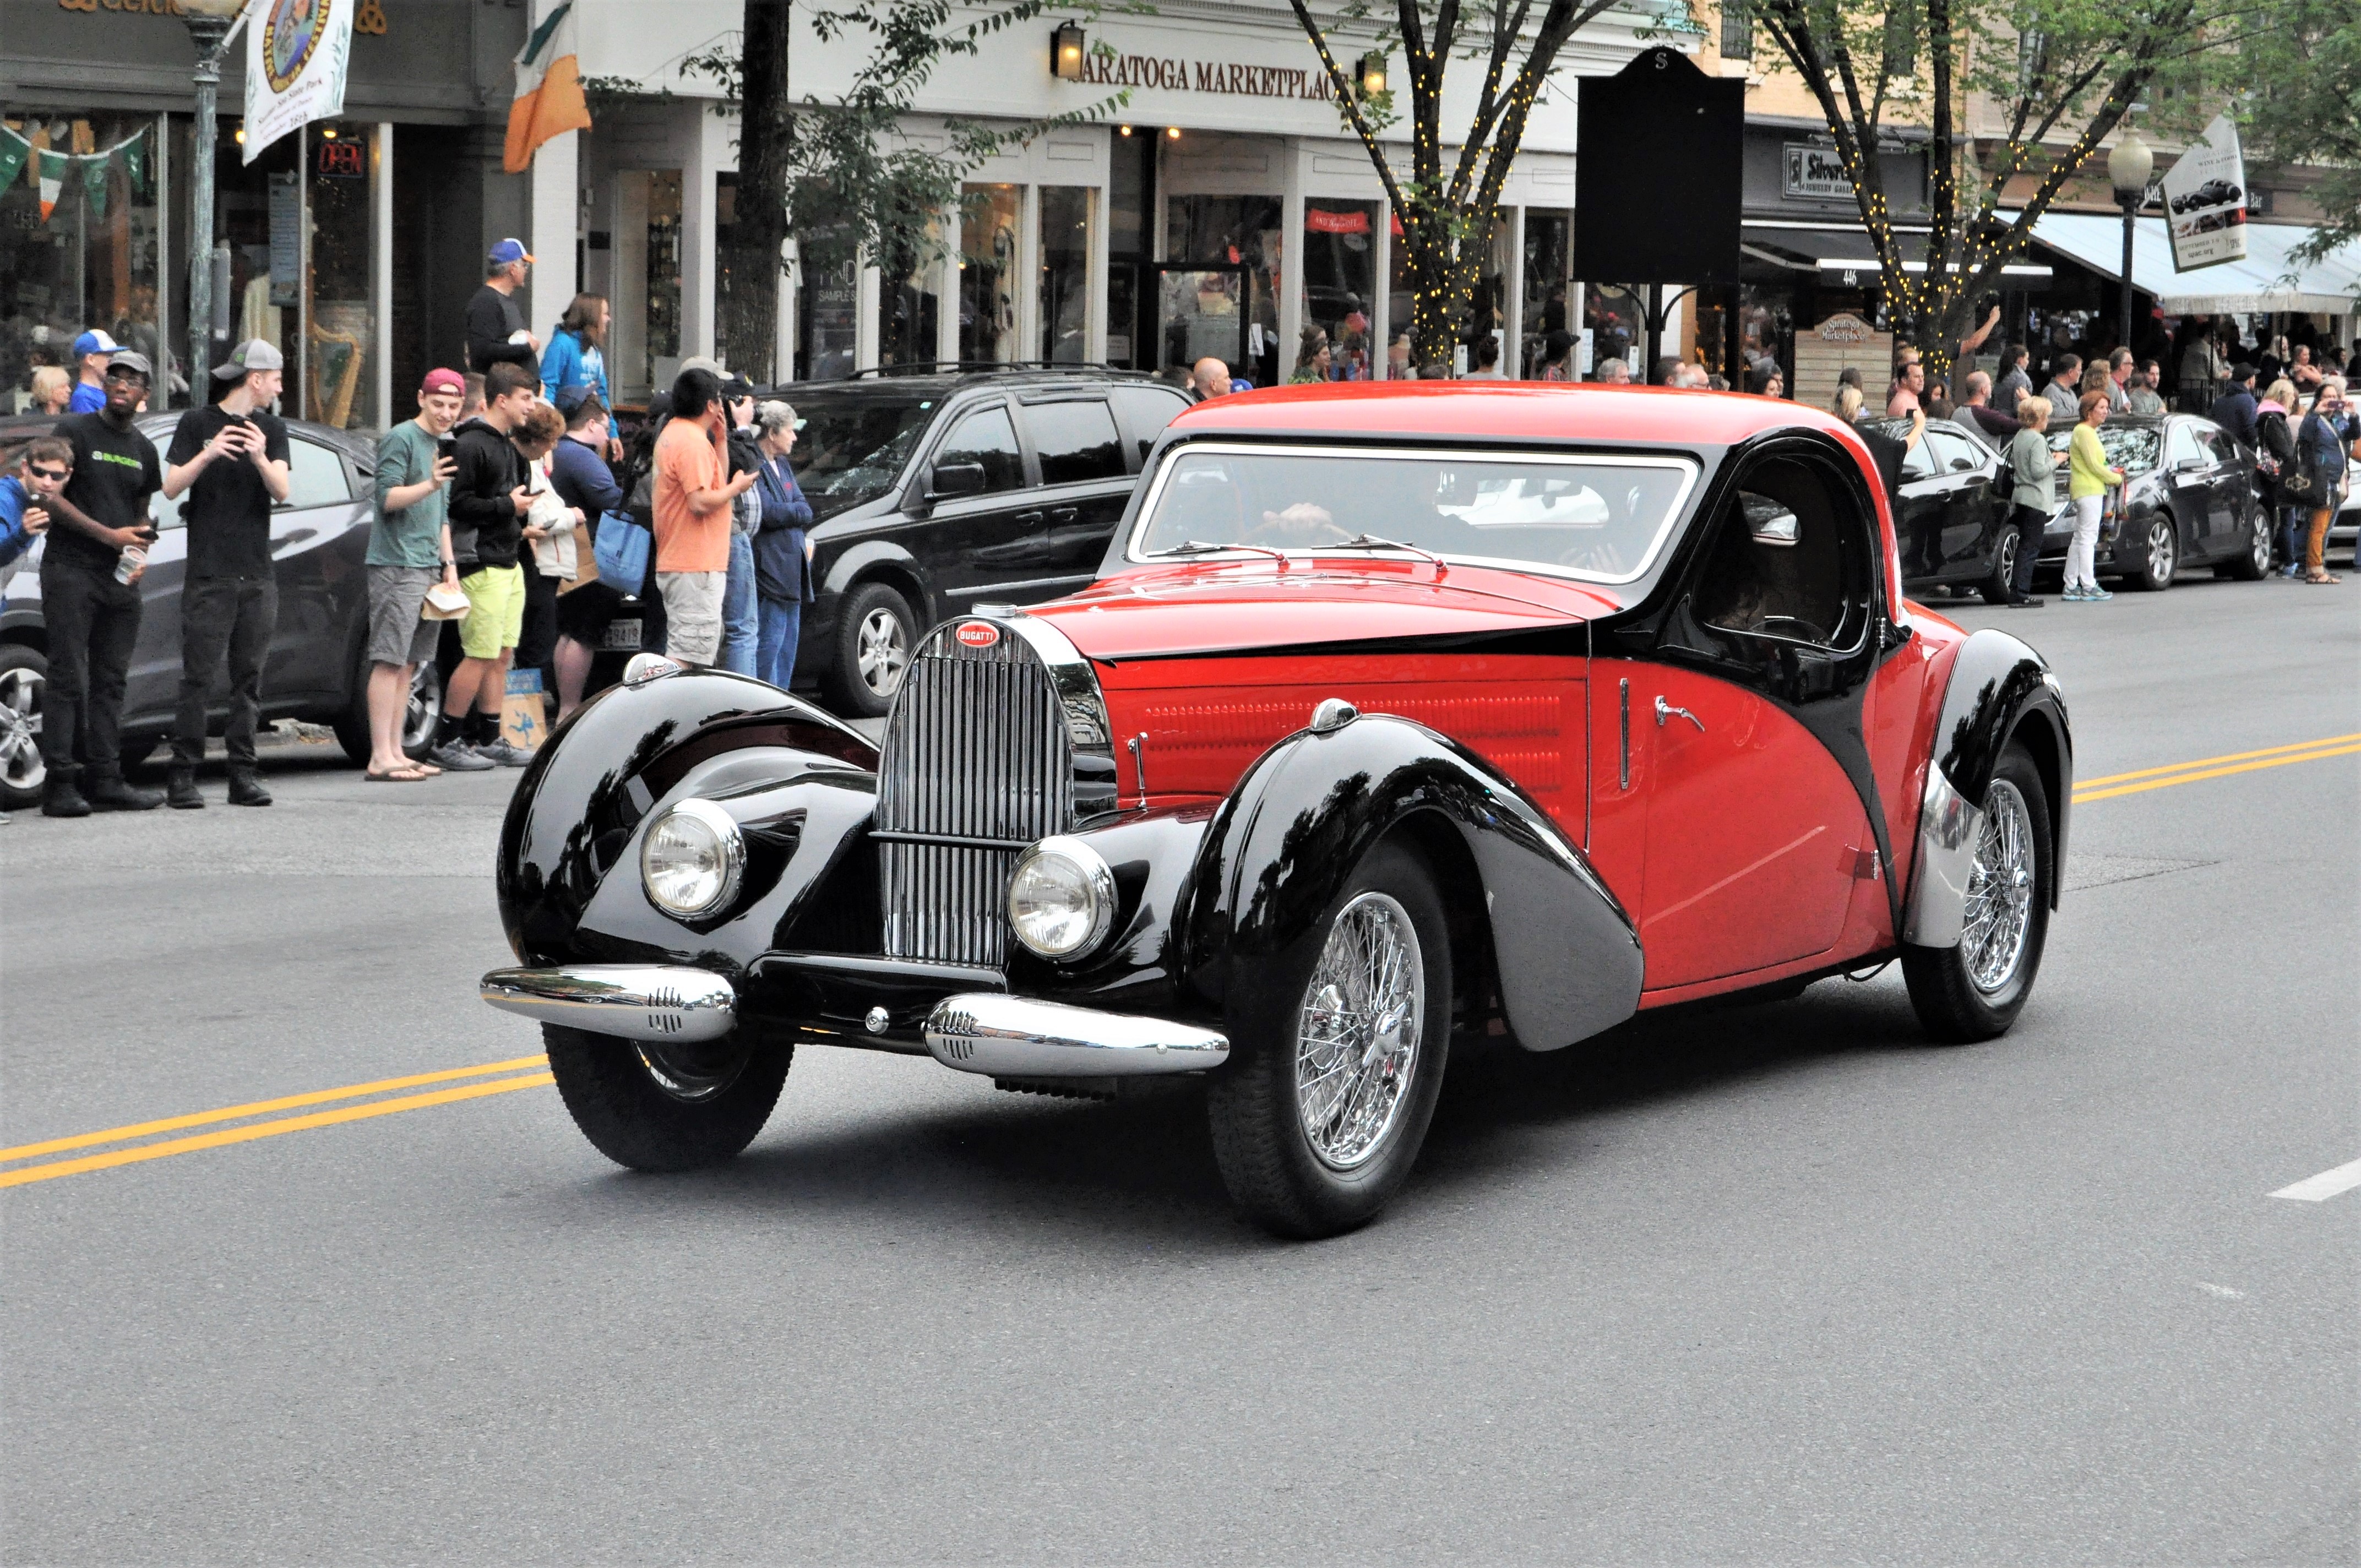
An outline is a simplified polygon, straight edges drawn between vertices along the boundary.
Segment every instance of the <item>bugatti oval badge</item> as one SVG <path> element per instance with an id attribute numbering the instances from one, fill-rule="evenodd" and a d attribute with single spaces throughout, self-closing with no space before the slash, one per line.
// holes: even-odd
<path id="1" fill-rule="evenodd" d="M 958 626 L 955 634 L 957 640 L 965 646 L 980 649 L 994 646 L 1002 635 L 999 628 L 988 622 L 970 621 Z"/>

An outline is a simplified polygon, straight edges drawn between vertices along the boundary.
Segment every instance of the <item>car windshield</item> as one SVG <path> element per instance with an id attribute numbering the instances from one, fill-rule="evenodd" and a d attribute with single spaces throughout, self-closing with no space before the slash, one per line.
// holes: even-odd
<path id="1" fill-rule="evenodd" d="M 935 399 L 800 392 L 796 398 L 797 439 L 789 461 L 818 522 L 884 493 L 896 481 L 932 416 Z"/>
<path id="2" fill-rule="evenodd" d="M 1677 457 L 1191 445 L 1167 459 L 1132 540 L 1131 560 L 1235 547 L 1261 551 L 1310 552 L 1352 547 L 1384 554 L 1388 546 L 1458 560 L 1499 563 L 1610 582 L 1631 581 L 1649 568 L 1697 476 L 1696 463 Z"/>
<path id="3" fill-rule="evenodd" d="M 2109 465 L 2128 474 L 2146 473 L 2157 467 L 2162 433 L 2159 426 L 2119 424 L 2112 422 L 2098 427 L 2098 435 Z M 2070 424 L 2061 429 L 2053 425 L 2045 434 L 2051 452 L 2063 455 L 2068 453 L 2074 426 Z"/>

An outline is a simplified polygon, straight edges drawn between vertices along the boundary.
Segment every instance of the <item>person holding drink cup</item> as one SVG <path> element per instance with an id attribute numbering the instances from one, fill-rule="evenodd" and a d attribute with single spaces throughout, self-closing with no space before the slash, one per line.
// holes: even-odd
<path id="1" fill-rule="evenodd" d="M 264 807 L 272 799 L 258 779 L 256 739 L 260 715 L 259 686 L 278 614 L 278 589 L 270 547 L 272 507 L 291 495 L 291 451 L 285 425 L 269 411 L 282 391 L 284 356 L 266 340 L 241 343 L 212 377 L 229 387 L 211 408 L 192 408 L 181 414 L 167 454 L 163 492 L 168 499 L 182 496 L 188 561 L 181 601 L 182 658 L 167 798 L 174 808 L 202 808 L 205 803 L 193 780 L 206 744 L 209 691 L 216 671 L 227 661 L 231 705 L 225 732 L 231 805 Z"/>
<path id="2" fill-rule="evenodd" d="M 442 620 L 423 619 L 425 597 L 439 585 L 458 590 L 458 576 L 447 514 L 449 486 L 457 471 L 454 429 L 459 421 L 467 392 L 465 378 L 456 370 L 438 368 L 427 372 L 417 389 L 418 414 L 390 429 L 379 441 L 375 478 L 376 512 L 365 557 L 369 607 L 367 655 L 371 664 L 367 693 L 373 751 L 365 775 L 369 782 L 416 783 L 444 770 L 408 757 L 401 742 L 402 722 L 416 666 L 434 659 Z"/>
<path id="3" fill-rule="evenodd" d="M 142 609 L 137 586 L 145 568 L 146 550 L 158 535 L 148 512 L 164 480 L 159 454 L 133 422 L 152 382 L 152 366 L 143 354 L 122 348 L 109 357 L 104 369 L 104 407 L 60 421 L 55 432 L 71 449 L 71 477 L 47 507 L 52 524 L 40 571 L 49 665 L 42 691 L 43 815 L 82 817 L 95 810 L 147 810 L 162 805 L 162 793 L 131 787 L 123 778 L 119 757 L 119 720 Z"/>

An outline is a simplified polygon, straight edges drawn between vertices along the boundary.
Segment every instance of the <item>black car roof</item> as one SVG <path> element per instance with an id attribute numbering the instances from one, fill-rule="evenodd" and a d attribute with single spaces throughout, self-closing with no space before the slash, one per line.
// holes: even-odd
<path id="1" fill-rule="evenodd" d="M 1150 374 L 1097 366 L 1042 367 L 972 367 L 923 365 L 863 372 L 842 379 L 781 383 L 758 389 L 758 396 L 789 398 L 822 394 L 903 398 L 914 393 L 941 397 L 961 390 L 989 387 L 1044 390 L 1109 384 L 1159 386 L 1180 394 L 1180 389 Z"/>
<path id="2" fill-rule="evenodd" d="M 291 433 L 299 433 L 317 443 L 335 447 L 354 460 L 365 471 L 373 471 L 376 460 L 376 442 L 371 436 L 305 421 L 291 419 L 283 421 Z M 60 417 L 37 414 L 0 415 L 0 450 L 51 433 L 60 422 Z M 141 425 L 175 422 L 181 410 L 152 411 L 137 418 Z"/>

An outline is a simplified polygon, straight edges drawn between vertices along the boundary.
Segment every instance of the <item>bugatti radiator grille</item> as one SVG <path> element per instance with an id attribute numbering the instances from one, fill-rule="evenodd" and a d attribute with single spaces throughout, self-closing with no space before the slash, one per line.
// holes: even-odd
<path id="1" fill-rule="evenodd" d="M 895 705 L 884 734 L 876 823 L 881 856 L 884 950 L 887 956 L 997 968 L 1005 958 L 1005 901 L 1007 878 L 1018 850 L 1043 837 L 1065 830 L 1072 817 L 1072 764 L 1065 719 L 1050 674 L 1021 638 L 1004 632 L 983 648 L 962 643 L 948 626 L 928 638 L 914 660 Z"/>

